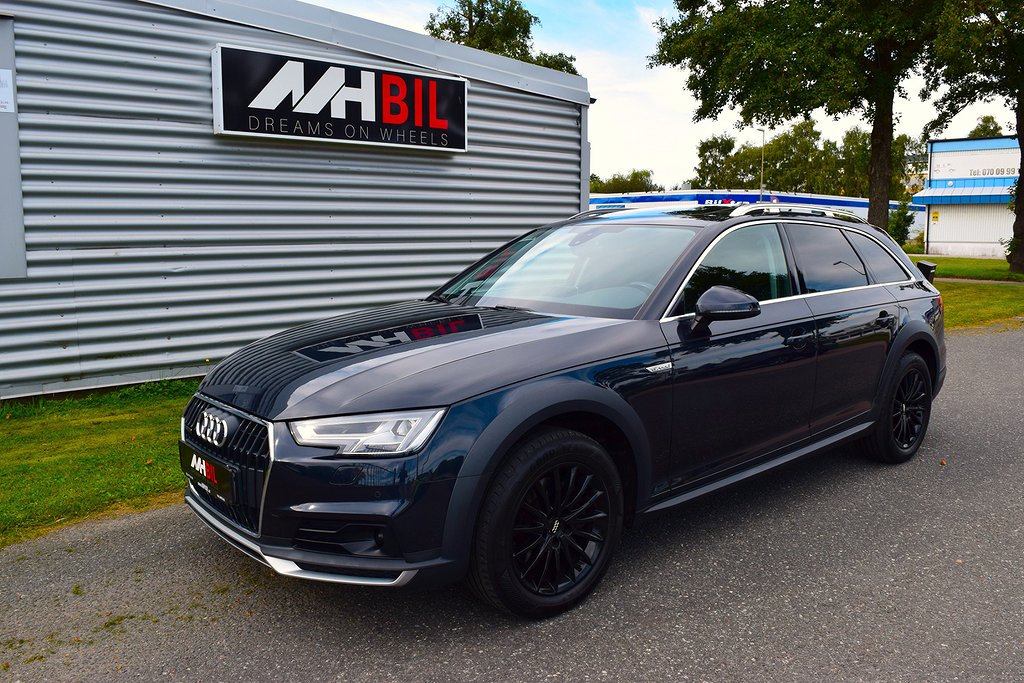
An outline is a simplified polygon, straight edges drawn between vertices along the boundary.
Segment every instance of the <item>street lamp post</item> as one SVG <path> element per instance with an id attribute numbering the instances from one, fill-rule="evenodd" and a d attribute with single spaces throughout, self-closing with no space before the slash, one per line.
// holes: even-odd
<path id="1" fill-rule="evenodd" d="M 765 147 L 765 128 L 755 128 L 762 133 L 761 158 L 760 181 L 759 202 L 763 202 L 764 182 L 764 169 Z"/>

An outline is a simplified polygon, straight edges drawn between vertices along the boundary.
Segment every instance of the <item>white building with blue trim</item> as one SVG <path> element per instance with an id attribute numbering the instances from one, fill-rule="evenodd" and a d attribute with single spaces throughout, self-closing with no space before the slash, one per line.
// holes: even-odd
<path id="1" fill-rule="evenodd" d="M 928 143 L 929 163 L 926 188 L 914 196 L 914 203 L 927 206 L 927 225 L 924 244 L 928 253 L 960 256 L 999 257 L 1004 256 L 1004 247 L 999 241 L 1011 238 L 1014 216 L 1008 209 L 1011 188 L 1016 184 L 1022 155 L 1016 137 L 932 140 Z"/>

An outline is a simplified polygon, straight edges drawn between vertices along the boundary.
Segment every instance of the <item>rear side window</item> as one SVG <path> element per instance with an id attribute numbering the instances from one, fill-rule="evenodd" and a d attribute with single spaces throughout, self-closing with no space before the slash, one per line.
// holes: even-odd
<path id="1" fill-rule="evenodd" d="M 865 264 L 869 270 L 874 282 L 881 283 L 901 282 L 907 280 L 909 276 L 890 253 L 886 249 L 869 237 L 856 232 L 847 231 L 846 234 Z"/>
<path id="2" fill-rule="evenodd" d="M 865 267 L 856 252 L 838 228 L 794 224 L 785 226 L 794 250 L 798 267 L 806 293 L 825 292 L 840 289 L 868 285 L 868 279 Z"/>
<path id="3" fill-rule="evenodd" d="M 703 258 L 684 289 L 681 310 L 675 314 L 694 312 L 697 299 L 713 285 L 725 285 L 741 290 L 762 301 L 780 298 L 793 295 L 785 255 L 778 230 L 774 224 L 761 224 L 737 229 L 723 237 Z"/>

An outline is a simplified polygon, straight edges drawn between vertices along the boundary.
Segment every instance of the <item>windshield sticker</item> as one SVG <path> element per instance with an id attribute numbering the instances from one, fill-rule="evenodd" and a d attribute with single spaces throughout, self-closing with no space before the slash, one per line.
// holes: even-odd
<path id="1" fill-rule="evenodd" d="M 0 112 L 7 113 L 15 113 L 13 82 L 14 82 L 12 69 L 0 69 Z"/>

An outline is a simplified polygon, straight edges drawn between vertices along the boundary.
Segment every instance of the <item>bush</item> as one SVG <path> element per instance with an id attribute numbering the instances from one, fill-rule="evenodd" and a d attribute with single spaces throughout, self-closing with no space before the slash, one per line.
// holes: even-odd
<path id="1" fill-rule="evenodd" d="M 925 254 L 924 243 L 924 232 L 922 231 L 902 245 L 905 253 L 912 254 Z"/>
<path id="2" fill-rule="evenodd" d="M 898 208 L 889 215 L 888 233 L 898 244 L 903 245 L 907 242 L 909 235 L 909 230 L 914 222 L 914 218 L 909 208 L 909 199 L 904 199 L 900 203 Z"/>

